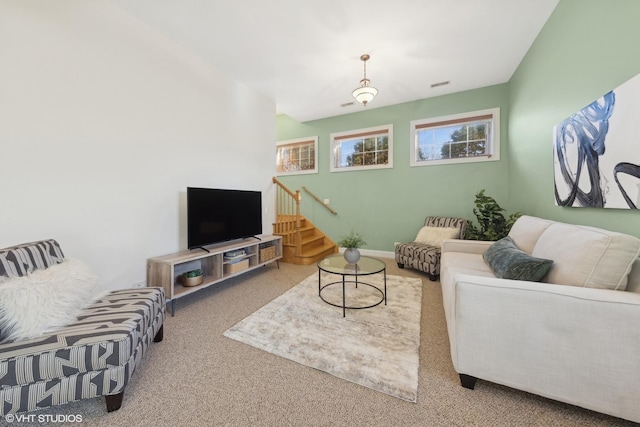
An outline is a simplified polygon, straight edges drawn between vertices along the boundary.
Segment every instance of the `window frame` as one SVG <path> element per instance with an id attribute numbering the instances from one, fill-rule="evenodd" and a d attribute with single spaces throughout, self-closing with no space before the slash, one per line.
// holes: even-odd
<path id="1" fill-rule="evenodd" d="M 298 175 L 313 174 L 318 174 L 318 136 L 311 136 L 309 137 L 299 138 L 283 141 L 276 142 L 276 176 Z M 310 145 L 313 144 L 314 154 L 314 168 L 310 169 L 293 171 L 278 171 L 278 166 L 280 153 L 280 149 L 285 146 L 305 146 Z"/>
<path id="2" fill-rule="evenodd" d="M 330 134 L 330 172 L 346 172 L 360 170 L 387 169 L 393 168 L 393 124 L 384 125 L 341 132 L 335 132 Z M 336 167 L 336 150 L 341 141 L 353 140 L 361 137 L 372 136 L 386 134 L 387 140 L 387 164 L 363 165 Z"/>
<path id="3" fill-rule="evenodd" d="M 415 167 L 432 166 L 446 164 L 453 164 L 500 161 L 500 107 L 487 109 L 474 111 L 444 116 L 415 120 L 410 122 L 410 166 Z M 418 128 L 435 128 L 450 126 L 457 123 L 470 123 L 487 116 L 491 116 L 490 138 L 487 138 L 487 142 L 489 154 L 478 156 L 447 159 L 423 160 L 418 160 L 419 147 L 417 137 Z"/>

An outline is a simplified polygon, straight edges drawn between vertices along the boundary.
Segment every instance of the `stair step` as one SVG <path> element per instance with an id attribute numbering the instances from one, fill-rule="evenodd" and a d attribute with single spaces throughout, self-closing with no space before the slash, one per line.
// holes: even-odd
<path id="1" fill-rule="evenodd" d="M 301 255 L 303 257 L 314 257 L 325 252 L 329 250 L 333 250 L 336 246 L 329 243 L 323 243 L 322 245 L 314 247 L 304 251 Z"/>
<path id="2" fill-rule="evenodd" d="M 285 255 L 282 260 L 285 262 L 288 262 L 301 265 L 309 265 L 317 262 L 334 253 L 338 252 L 337 246 L 327 243 L 322 246 L 311 249 L 313 250 L 306 251 L 299 255 L 293 254 L 293 248 L 290 248 L 291 252 L 291 256 L 286 256 L 288 251 L 285 250 Z"/>
<path id="3" fill-rule="evenodd" d="M 338 252 L 338 247 L 309 221 L 305 218 L 301 217 L 300 227 L 301 245 L 301 253 L 296 253 L 296 246 L 292 243 L 285 243 L 295 241 L 294 235 L 296 234 L 295 225 L 296 221 L 294 216 L 277 216 L 278 223 L 286 222 L 289 231 L 283 232 L 274 232 L 275 235 L 283 236 L 283 256 L 282 261 L 296 264 L 305 265 L 313 264 L 331 254 Z M 274 229 L 277 227 L 274 223 Z"/>
<path id="4" fill-rule="evenodd" d="M 303 237 L 302 241 L 302 245 L 303 251 L 306 251 L 311 248 L 319 246 L 325 244 L 325 236 L 323 235 L 317 235 L 315 233 L 308 237 Z"/>
<path id="5" fill-rule="evenodd" d="M 305 226 L 300 228 L 301 234 L 308 232 L 317 230 L 315 227 L 311 226 Z M 296 232 L 295 228 L 293 230 L 285 232 L 273 233 L 275 235 L 282 235 L 280 236 L 292 235 L 296 233 Z"/>

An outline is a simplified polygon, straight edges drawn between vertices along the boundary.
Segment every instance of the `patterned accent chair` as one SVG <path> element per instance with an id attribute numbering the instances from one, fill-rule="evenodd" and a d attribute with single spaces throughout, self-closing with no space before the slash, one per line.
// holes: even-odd
<path id="1" fill-rule="evenodd" d="M 163 288 L 147 288 L 113 290 L 95 300 L 82 310 L 76 321 L 55 331 L 32 339 L 3 341 L 0 329 L 0 416 L 30 411 L 83 399 L 105 396 L 107 412 L 119 409 L 122 403 L 125 388 L 151 342 L 160 342 L 163 337 L 163 325 L 165 314 L 165 298 Z M 43 270 L 66 261 L 59 244 L 54 239 L 29 243 L 0 250 L 0 286 L 14 278 L 28 275 L 35 270 Z"/>
<path id="2" fill-rule="evenodd" d="M 409 266 L 420 271 L 427 273 L 430 280 L 434 281 L 438 279 L 440 272 L 441 245 L 428 244 L 414 241 L 415 242 L 401 243 L 397 244 L 395 248 L 395 259 L 399 268 L 403 268 Z M 453 238 L 464 239 L 467 224 L 467 220 L 463 218 L 428 216 L 425 220 L 425 227 L 457 228 L 459 231 Z"/>

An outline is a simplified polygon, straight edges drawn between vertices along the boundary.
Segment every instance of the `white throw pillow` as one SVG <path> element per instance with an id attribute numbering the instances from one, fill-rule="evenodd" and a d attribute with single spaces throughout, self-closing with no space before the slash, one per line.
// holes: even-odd
<path id="1" fill-rule="evenodd" d="M 573 225 L 561 223 L 555 223 L 547 228 L 539 238 L 532 252 L 533 256 L 543 258 L 552 259 L 554 263 L 545 279 L 546 282 L 559 284 L 617 290 L 625 290 L 627 285 L 627 278 L 633 264 L 640 254 L 640 239 L 628 235 L 590 227 Z"/>
<path id="2" fill-rule="evenodd" d="M 66 258 L 66 261 L 43 270 L 36 270 L 30 275 L 12 278 L 0 277 L 0 342 L 35 338 L 69 324 L 76 320 L 78 314 L 93 300 L 103 293 L 98 286 L 98 278 L 84 262 L 73 258 Z"/>
<path id="3" fill-rule="evenodd" d="M 434 246 L 437 246 L 441 247 L 443 240 L 448 239 L 454 239 L 459 237 L 459 228 L 440 227 L 424 226 L 419 231 L 415 241 L 416 242 Z"/>

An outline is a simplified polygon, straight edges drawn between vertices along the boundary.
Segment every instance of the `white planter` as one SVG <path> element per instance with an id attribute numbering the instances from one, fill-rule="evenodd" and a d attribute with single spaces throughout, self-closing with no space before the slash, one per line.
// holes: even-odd
<path id="1" fill-rule="evenodd" d="M 353 263 L 353 264 L 357 263 L 360 258 L 360 251 L 356 248 L 346 248 L 344 252 L 344 256 L 345 260 L 349 263 Z"/>

